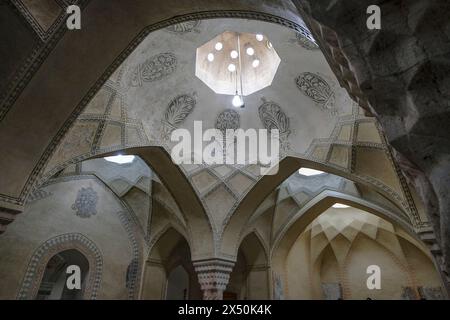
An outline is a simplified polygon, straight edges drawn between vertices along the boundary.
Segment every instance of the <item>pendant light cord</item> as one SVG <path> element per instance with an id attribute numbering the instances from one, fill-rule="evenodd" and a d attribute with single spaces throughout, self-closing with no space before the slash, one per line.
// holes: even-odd
<path id="1" fill-rule="evenodd" d="M 243 84 L 242 75 L 241 54 L 240 39 L 240 35 L 238 32 L 237 34 L 238 48 L 239 66 L 239 75 L 240 81 L 241 97 L 243 97 Z"/>

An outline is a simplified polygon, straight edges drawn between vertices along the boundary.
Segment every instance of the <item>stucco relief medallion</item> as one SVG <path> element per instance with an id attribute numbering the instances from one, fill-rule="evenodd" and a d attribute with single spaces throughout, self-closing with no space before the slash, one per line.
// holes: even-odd
<path id="1" fill-rule="evenodd" d="M 273 102 L 263 99 L 263 104 L 259 108 L 259 116 L 264 126 L 268 130 L 277 129 L 279 130 L 280 146 L 280 152 L 287 152 L 290 148 L 290 144 L 288 140 L 289 136 L 291 132 L 290 127 L 290 121 L 279 105 Z"/>
<path id="2" fill-rule="evenodd" d="M 72 210 L 76 210 L 76 215 L 82 218 L 88 218 L 92 216 L 97 214 L 96 207 L 98 200 L 98 195 L 96 191 L 91 187 L 81 188 L 78 192 L 75 202 L 72 206 Z"/>
<path id="3" fill-rule="evenodd" d="M 170 140 L 171 132 L 179 127 L 179 126 L 187 117 L 193 110 L 196 104 L 195 96 L 184 94 L 176 97 L 170 102 L 165 112 L 162 120 L 161 135 L 161 139 L 166 140 Z"/>
<path id="4" fill-rule="evenodd" d="M 151 57 L 144 62 L 139 64 L 135 66 L 131 75 L 130 82 L 131 86 L 136 87 L 141 87 L 144 82 L 151 82 L 160 80 L 167 76 L 171 74 L 176 70 L 177 66 L 177 60 L 176 56 L 172 53 L 166 52 L 168 53 L 161 53 L 157 55 Z"/>
<path id="5" fill-rule="evenodd" d="M 310 72 L 306 72 L 299 75 L 296 79 L 296 84 L 298 88 L 302 93 L 310 98 L 318 105 L 324 110 L 332 115 L 336 115 L 337 111 L 335 107 L 335 95 L 331 87 L 323 78 L 316 74 Z"/>
<path id="6" fill-rule="evenodd" d="M 191 21 L 187 21 L 175 24 L 170 26 L 166 28 L 167 31 L 179 34 L 182 34 L 192 32 L 192 31 L 199 32 L 200 21 L 198 20 L 193 20 Z"/>

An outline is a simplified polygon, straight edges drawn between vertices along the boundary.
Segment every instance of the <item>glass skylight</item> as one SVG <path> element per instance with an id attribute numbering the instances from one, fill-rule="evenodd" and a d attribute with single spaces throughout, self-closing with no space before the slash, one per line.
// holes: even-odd
<path id="1" fill-rule="evenodd" d="M 119 164 L 123 164 L 130 163 L 134 160 L 135 156 L 131 155 L 119 155 L 115 156 L 105 157 L 104 159 L 107 161 Z"/>

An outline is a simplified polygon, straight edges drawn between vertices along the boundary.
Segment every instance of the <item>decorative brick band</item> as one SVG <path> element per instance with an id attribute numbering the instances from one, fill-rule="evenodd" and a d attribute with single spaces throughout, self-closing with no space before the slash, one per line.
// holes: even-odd
<path id="1" fill-rule="evenodd" d="M 57 236 L 50 239 L 41 244 L 32 255 L 19 292 L 16 298 L 21 300 L 34 299 L 36 298 L 39 288 L 42 279 L 47 265 L 50 259 L 56 254 L 69 249 L 76 249 L 85 256 L 89 263 L 89 268 L 83 298 L 95 300 L 101 283 L 103 260 L 100 252 L 96 245 L 89 239 L 83 235 L 78 233 L 69 233 Z"/>

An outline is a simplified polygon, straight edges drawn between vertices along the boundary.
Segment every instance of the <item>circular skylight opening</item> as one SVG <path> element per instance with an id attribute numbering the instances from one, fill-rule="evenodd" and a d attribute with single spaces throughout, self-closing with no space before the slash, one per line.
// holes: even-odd
<path id="1" fill-rule="evenodd" d="M 217 42 L 215 45 L 215 49 L 218 51 L 222 50 L 223 46 L 224 45 L 220 42 Z"/>
<path id="2" fill-rule="evenodd" d="M 232 50 L 230 53 L 230 55 L 232 59 L 236 59 L 238 56 L 238 52 L 236 50 Z"/>
<path id="3" fill-rule="evenodd" d="M 339 203 L 335 203 L 332 207 L 334 208 L 341 209 L 349 208 L 350 206 L 343 204 Z"/>
<path id="4" fill-rule="evenodd" d="M 116 156 L 104 157 L 105 160 L 111 162 L 119 164 L 125 164 L 130 163 L 134 161 L 135 157 L 134 155 L 118 155 Z"/>
<path id="5" fill-rule="evenodd" d="M 309 176 L 313 176 L 322 174 L 325 172 L 317 170 L 308 168 L 302 168 L 298 170 L 298 172 L 300 175 Z"/>

